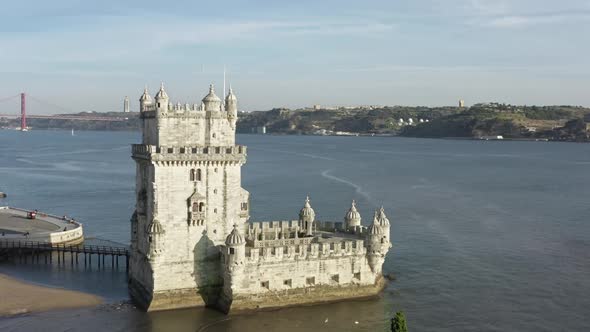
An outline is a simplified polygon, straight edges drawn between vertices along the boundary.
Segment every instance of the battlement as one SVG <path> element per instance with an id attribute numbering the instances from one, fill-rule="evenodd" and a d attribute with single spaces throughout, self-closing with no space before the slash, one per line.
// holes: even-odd
<path id="1" fill-rule="evenodd" d="M 245 162 L 247 153 L 247 147 L 239 145 L 229 147 L 225 146 L 161 146 L 138 144 L 132 144 L 132 155 L 134 158 L 145 159 L 156 161 L 226 161 Z"/>
<path id="2" fill-rule="evenodd" d="M 154 105 L 146 105 L 144 110 L 140 114 L 140 118 L 146 119 L 159 117 L 174 118 L 194 118 L 196 119 L 209 117 L 210 118 L 227 118 L 229 113 L 223 109 L 216 110 L 212 111 L 205 111 L 201 106 L 197 106 L 196 104 L 192 106 L 187 104 L 186 106 L 171 106 L 166 110 L 158 112 Z"/>
<path id="3" fill-rule="evenodd" d="M 359 240 L 338 238 L 335 238 L 328 242 L 314 242 L 306 244 L 277 246 L 271 247 L 247 247 L 245 252 L 246 264 L 250 263 L 273 262 L 300 260 L 308 260 L 334 258 L 340 257 L 351 256 L 366 255 L 366 250 L 363 240 Z M 317 240 L 317 238 L 306 238 L 312 240 Z"/>

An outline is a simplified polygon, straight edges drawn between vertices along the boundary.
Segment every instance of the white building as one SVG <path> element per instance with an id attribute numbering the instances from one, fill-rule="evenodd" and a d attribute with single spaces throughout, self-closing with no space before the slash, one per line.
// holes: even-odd
<path id="1" fill-rule="evenodd" d="M 131 250 L 129 280 L 130 294 L 136 303 L 147 311 L 208 305 L 217 307 L 223 311 L 282 306 L 370 296 L 378 293 L 385 286 L 381 271 L 384 259 L 391 245 L 389 240 L 390 226 L 383 209 L 377 212 L 370 227 L 360 226 L 360 215 L 353 204 L 343 222 L 320 222 L 315 220 L 315 213 L 308 198 L 296 220 L 249 223 L 249 193 L 241 187 L 241 167 L 246 161 L 246 146 L 234 145 L 237 114 L 237 100 L 231 89 L 223 104 L 212 88 L 199 105 L 170 105 L 168 96 L 162 85 L 153 101 L 146 88 L 140 99 L 142 143 L 133 145 L 132 156 L 136 163 L 136 210 L 131 220 Z"/>
<path id="2" fill-rule="evenodd" d="M 128 96 L 125 96 L 123 110 L 123 112 L 127 113 L 130 112 L 130 107 L 129 100 Z"/>

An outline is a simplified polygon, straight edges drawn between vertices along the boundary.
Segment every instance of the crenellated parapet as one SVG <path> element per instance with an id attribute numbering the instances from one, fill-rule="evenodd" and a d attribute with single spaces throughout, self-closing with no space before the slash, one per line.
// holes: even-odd
<path id="1" fill-rule="evenodd" d="M 342 239 L 334 242 L 321 242 L 321 243 L 310 241 L 301 244 L 267 247 L 253 247 L 247 246 L 245 254 L 246 264 L 274 263 L 283 262 L 288 262 L 298 260 L 313 260 L 335 258 L 340 258 L 350 256 L 361 256 L 366 254 L 366 250 L 363 240 Z"/>
<path id="2" fill-rule="evenodd" d="M 157 162 L 175 162 L 179 163 L 198 162 L 228 162 L 245 163 L 247 155 L 247 147 L 239 145 L 227 147 L 228 146 L 180 146 L 162 146 L 138 144 L 132 146 L 132 156 L 136 159 L 142 159 Z"/>

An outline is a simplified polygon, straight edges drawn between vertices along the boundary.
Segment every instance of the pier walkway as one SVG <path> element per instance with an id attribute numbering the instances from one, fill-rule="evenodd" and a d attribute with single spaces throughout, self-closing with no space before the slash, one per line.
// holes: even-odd
<path id="1" fill-rule="evenodd" d="M 46 263 L 52 263 L 55 255 L 58 264 L 66 264 L 66 254 L 71 265 L 82 263 L 80 258 L 83 254 L 84 265 L 92 265 L 92 256 L 96 256 L 97 262 L 99 267 L 106 265 L 105 258 L 110 257 L 112 268 L 119 267 L 119 257 L 125 257 L 125 269 L 128 270 L 129 260 L 129 251 L 128 247 L 124 246 L 83 245 L 83 244 L 70 245 L 66 244 L 54 244 L 36 241 L 26 241 L 0 240 L 0 258 L 19 258 L 26 263 L 30 257 L 31 263 L 35 262 L 39 263 L 41 259 Z"/>
<path id="2" fill-rule="evenodd" d="M 82 243 L 84 239 L 82 224 L 71 218 L 64 216 L 57 216 L 45 213 L 39 211 L 35 211 L 35 218 L 31 219 L 27 215 L 34 211 L 11 207 L 4 207 L 0 206 L 0 241 L 17 241 L 21 240 L 51 243 L 56 244 L 77 244 Z"/>

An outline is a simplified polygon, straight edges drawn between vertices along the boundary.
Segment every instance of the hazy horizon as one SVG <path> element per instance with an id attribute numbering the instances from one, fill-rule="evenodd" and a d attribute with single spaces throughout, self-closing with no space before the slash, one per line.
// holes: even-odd
<path id="1" fill-rule="evenodd" d="M 2 75 L 0 99 L 24 91 L 32 97 L 61 107 L 43 107 L 33 99 L 28 102 L 28 111 L 36 114 L 87 111 L 121 111 L 125 95 L 130 97 L 132 110 L 137 110 L 137 101 L 146 83 L 154 96 L 162 80 L 173 103 L 197 103 L 207 92 L 208 84 L 213 83 L 221 96 L 224 65 L 227 69 L 227 82 L 233 86 L 243 110 L 265 110 L 277 107 L 299 108 L 314 105 L 394 105 L 453 106 L 462 98 L 469 105 L 480 102 L 496 102 L 524 105 L 590 105 L 587 90 L 590 83 L 590 66 L 588 38 L 590 31 L 590 0 L 574 0 L 566 2 L 520 0 L 423 0 L 402 2 L 374 1 L 300 1 L 296 3 L 265 1 L 212 3 L 139 1 L 87 3 L 73 0 L 58 0 L 47 3 L 28 1 L 10 2 L 3 5 L 6 16 L 0 25 Z M 17 99 L 0 104 L 0 113 L 16 113 Z"/>

